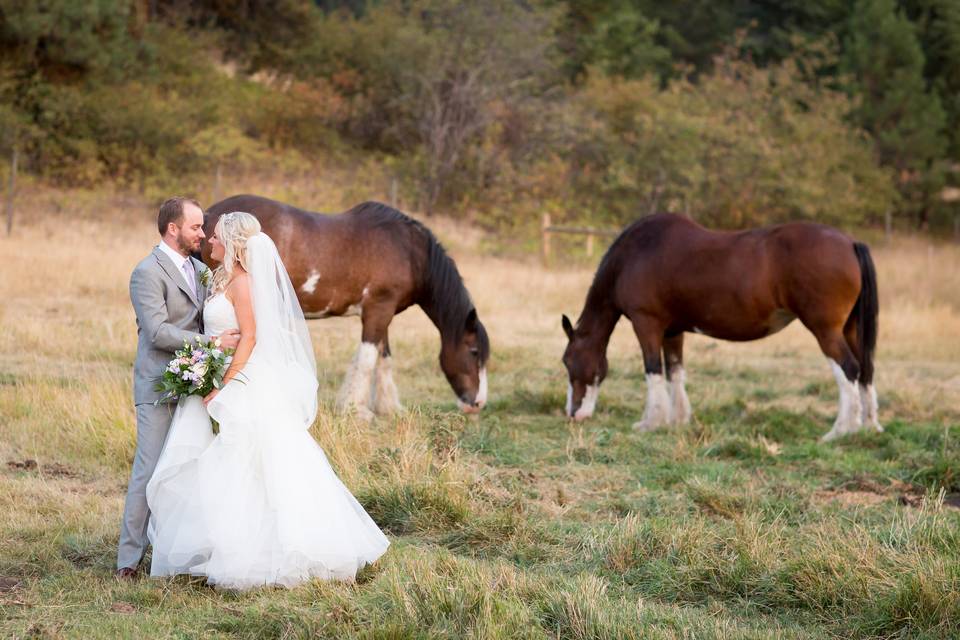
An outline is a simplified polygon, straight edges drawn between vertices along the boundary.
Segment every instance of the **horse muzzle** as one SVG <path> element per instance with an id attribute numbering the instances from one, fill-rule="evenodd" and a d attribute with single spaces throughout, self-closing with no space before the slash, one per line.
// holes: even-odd
<path id="1" fill-rule="evenodd" d="M 459 408 L 463 413 L 470 414 L 478 414 L 482 410 L 486 403 L 481 403 L 475 401 L 471 403 L 465 401 L 459 398 L 457 402 Z"/>
<path id="2" fill-rule="evenodd" d="M 599 382 L 597 379 L 593 385 L 587 385 L 584 395 L 579 402 L 575 402 L 573 396 L 574 396 L 573 385 L 568 385 L 567 401 L 566 406 L 566 413 L 568 417 L 578 422 L 586 420 L 592 417 L 595 409 L 599 391 Z"/>
<path id="3" fill-rule="evenodd" d="M 486 404 L 488 390 L 487 377 L 485 368 L 480 368 L 478 376 L 478 385 L 477 392 L 472 400 L 468 397 L 463 397 L 458 398 L 458 406 L 464 413 L 471 414 L 479 413 L 483 409 Z"/>

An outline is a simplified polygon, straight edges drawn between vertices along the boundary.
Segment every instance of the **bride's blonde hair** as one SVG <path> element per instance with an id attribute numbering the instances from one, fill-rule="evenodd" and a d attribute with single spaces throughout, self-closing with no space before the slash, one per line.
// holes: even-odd
<path id="1" fill-rule="evenodd" d="M 220 241 L 224 246 L 224 257 L 221 265 L 214 270 L 212 278 L 213 282 L 212 292 L 219 292 L 224 290 L 231 279 L 235 265 L 240 264 L 244 270 L 248 270 L 246 246 L 248 239 L 261 232 L 261 226 L 257 218 L 246 212 L 236 211 L 224 215 L 220 217 L 215 227 L 215 232 Z"/>

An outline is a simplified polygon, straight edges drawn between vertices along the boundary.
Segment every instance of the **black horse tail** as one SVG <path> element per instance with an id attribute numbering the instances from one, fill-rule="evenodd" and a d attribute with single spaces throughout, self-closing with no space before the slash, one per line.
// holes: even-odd
<path id="1" fill-rule="evenodd" d="M 854 248 L 859 263 L 861 274 L 861 290 L 851 316 L 856 318 L 858 327 L 859 350 L 861 357 L 860 383 L 865 386 L 872 384 L 874 372 L 874 356 L 878 333 L 878 326 L 879 304 L 876 271 L 868 245 L 855 241 Z"/>

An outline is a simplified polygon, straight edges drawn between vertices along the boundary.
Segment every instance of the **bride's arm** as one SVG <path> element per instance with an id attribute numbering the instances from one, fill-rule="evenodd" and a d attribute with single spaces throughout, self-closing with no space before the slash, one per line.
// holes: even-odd
<path id="1" fill-rule="evenodd" d="M 225 292 L 234 307 L 239 326 L 240 337 L 230 365 L 222 380 L 224 384 L 230 381 L 240 372 L 247 362 L 256 343 L 256 323 L 252 304 L 249 279 L 249 274 L 242 272 L 235 276 Z"/>

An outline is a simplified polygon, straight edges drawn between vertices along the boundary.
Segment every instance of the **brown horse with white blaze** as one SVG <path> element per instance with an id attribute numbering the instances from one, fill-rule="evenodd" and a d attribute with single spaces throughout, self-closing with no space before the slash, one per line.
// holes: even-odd
<path id="1" fill-rule="evenodd" d="M 776 333 L 797 318 L 814 334 L 834 373 L 840 392 L 839 412 L 832 429 L 821 438 L 825 441 L 865 428 L 883 431 L 878 421 L 873 362 L 878 326 L 877 279 L 869 248 L 830 226 L 801 222 L 739 232 L 709 231 L 686 217 L 660 213 L 634 222 L 619 235 L 602 259 L 588 293 L 584 308 L 575 328 L 564 315 L 562 325 L 569 340 L 563 359 L 569 375 L 567 414 L 578 420 L 592 416 L 600 385 L 607 373 L 606 349 L 614 327 L 621 316 L 629 318 L 643 353 L 647 385 L 647 402 L 642 418 L 633 427 L 644 432 L 672 423 L 687 423 L 692 415 L 686 392 L 682 350 L 685 332 L 695 332 L 730 341 L 751 341 Z"/>
<path id="2" fill-rule="evenodd" d="M 463 411 L 473 413 L 484 407 L 487 395 L 486 364 L 489 357 L 489 340 L 455 264 L 428 227 L 388 205 L 368 201 L 338 215 L 319 215 L 276 201 L 252 195 L 236 195 L 210 206 L 205 213 L 204 231 L 209 238 L 220 216 L 233 211 L 246 211 L 259 219 L 263 231 L 275 242 L 307 318 L 359 315 L 362 322 L 361 342 L 337 399 L 338 408 L 369 419 L 375 414 L 389 414 L 400 408 L 397 390 L 393 381 L 388 329 L 393 317 L 412 305 L 419 305 L 439 330 L 441 339 L 440 365 Z M 211 265 L 210 248 L 206 243 L 202 249 L 202 260 Z"/>

